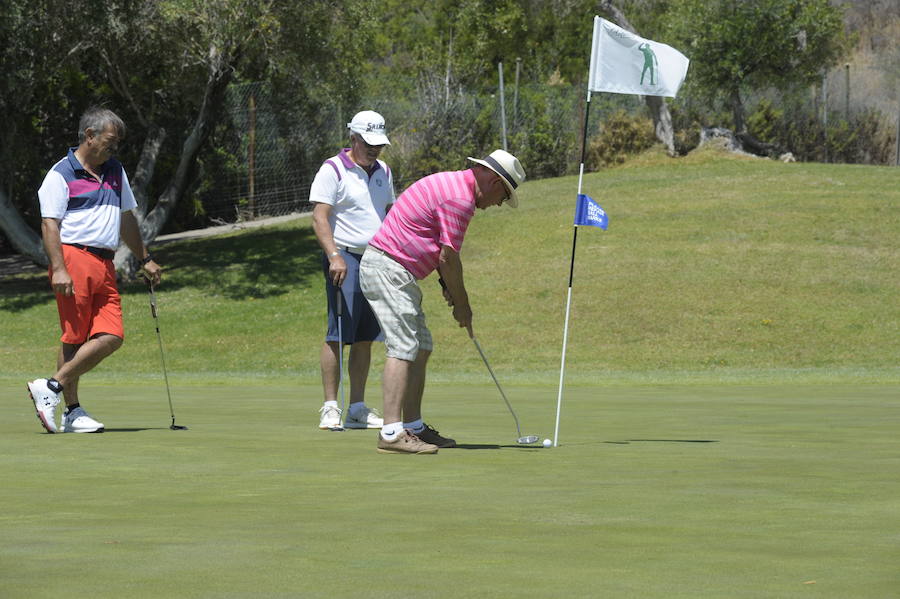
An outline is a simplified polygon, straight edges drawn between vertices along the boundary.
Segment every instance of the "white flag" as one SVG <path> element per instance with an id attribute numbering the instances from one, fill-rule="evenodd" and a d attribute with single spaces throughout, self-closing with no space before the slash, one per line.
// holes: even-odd
<path id="1" fill-rule="evenodd" d="M 670 46 L 642 38 L 595 15 L 588 87 L 589 91 L 674 97 L 685 78 L 689 63 L 688 58 Z"/>

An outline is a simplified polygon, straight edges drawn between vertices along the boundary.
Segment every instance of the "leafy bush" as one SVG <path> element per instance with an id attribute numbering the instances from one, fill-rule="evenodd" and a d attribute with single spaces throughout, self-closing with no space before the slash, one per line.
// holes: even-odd
<path id="1" fill-rule="evenodd" d="M 764 99 L 759 102 L 756 108 L 747 118 L 747 127 L 749 132 L 758 139 L 763 141 L 767 141 L 776 139 L 784 117 L 784 110 L 780 110 L 775 108 L 770 100 Z"/>
<path id="2" fill-rule="evenodd" d="M 529 180 L 560 176 L 574 168 L 580 146 L 580 135 L 578 124 L 572 117 L 573 113 L 577 114 L 577 107 L 580 97 L 571 87 L 553 86 L 531 86 L 521 90 L 516 118 L 510 121 L 512 133 L 509 142 L 509 150 L 519 158 L 526 171 Z"/>
<path id="3" fill-rule="evenodd" d="M 430 72 L 420 76 L 416 91 L 402 105 L 396 101 L 370 102 L 372 106 L 382 106 L 388 123 L 392 142 L 384 157 L 394 171 L 398 193 L 421 176 L 439 171 L 466 168 L 466 156 L 481 156 L 502 147 L 500 110 L 497 96 L 489 92 L 479 93 L 451 84 Z M 514 92 L 509 87 L 506 94 L 507 148 L 522 161 L 528 180 L 559 176 L 574 169 L 580 142 L 579 124 L 572 118 L 582 94 L 570 86 L 541 85 L 522 85 L 519 90 L 518 107 L 514 106 Z"/>
<path id="4" fill-rule="evenodd" d="M 485 98 L 466 93 L 461 89 L 443 88 L 440 79 L 432 74 L 421 76 L 417 92 L 405 115 L 392 119 L 392 110 L 386 111 L 389 127 L 392 144 L 385 156 L 394 173 L 398 193 L 421 176 L 444 170 L 453 170 L 464 167 L 466 157 L 482 153 L 482 148 L 496 144 L 489 117 L 492 108 Z"/>
<path id="5" fill-rule="evenodd" d="M 622 163 L 627 157 L 641 152 L 653 146 L 656 142 L 653 121 L 647 117 L 628 114 L 623 109 L 611 115 L 601 126 L 600 133 L 589 140 L 586 159 L 586 169 L 591 170 Z"/>
<path id="6" fill-rule="evenodd" d="M 788 103 L 787 110 L 775 109 L 770 101 L 763 99 L 748 117 L 748 127 L 751 133 L 761 141 L 774 144 L 793 153 L 798 160 L 872 164 L 889 164 L 893 154 L 895 135 L 887 118 L 877 110 L 867 109 L 851 116 L 849 120 L 833 115 L 826 126 L 808 107 L 800 103 Z"/>

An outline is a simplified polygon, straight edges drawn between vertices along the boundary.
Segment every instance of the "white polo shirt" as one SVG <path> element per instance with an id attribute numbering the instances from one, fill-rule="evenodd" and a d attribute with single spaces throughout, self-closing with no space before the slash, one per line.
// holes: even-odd
<path id="1" fill-rule="evenodd" d="M 136 202 L 125 171 L 120 162 L 112 158 L 102 165 L 100 170 L 101 178 L 97 180 L 83 168 L 74 153 L 75 148 L 71 148 L 66 157 L 57 162 L 47 174 L 38 192 L 42 217 L 60 219 L 60 238 L 62 243 L 75 243 L 114 250 L 119 246 L 121 213 L 135 208 Z"/>
<path id="2" fill-rule="evenodd" d="M 349 147 L 324 162 L 315 177 L 310 190 L 310 202 L 327 204 L 333 207 L 329 221 L 333 231 L 334 240 L 337 245 L 363 249 L 378 230 L 385 217 L 388 205 L 392 204 L 395 198 L 391 171 L 384 161 L 378 160 L 371 176 L 360 166 L 355 164 L 349 156 Z"/>

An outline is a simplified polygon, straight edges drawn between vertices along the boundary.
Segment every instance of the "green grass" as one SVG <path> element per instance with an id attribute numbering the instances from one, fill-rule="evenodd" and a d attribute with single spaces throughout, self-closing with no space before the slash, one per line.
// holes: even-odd
<path id="1" fill-rule="evenodd" d="M 465 447 L 428 456 L 387 456 L 375 453 L 373 431 L 319 432 L 309 415 L 318 387 L 175 385 L 177 422 L 191 426 L 189 431 L 170 432 L 163 384 L 120 387 L 93 386 L 92 406 L 110 430 L 102 435 L 45 435 L 23 397 L 10 398 L 0 452 L 3 545 L 0 562 L 5 597 L 396 597 L 445 597 L 792 598 L 797 597 L 879 599 L 895 596 L 900 584 L 900 484 L 896 432 L 900 423 L 900 401 L 896 386 L 837 385 L 735 386 L 634 385 L 572 388 L 567 395 L 558 449 L 516 447 L 514 425 L 495 390 L 488 385 L 437 385 L 429 388 L 426 408 L 441 428 Z M 554 390 L 512 386 L 508 390 L 528 434 L 551 435 L 555 406 Z"/>
<path id="2" fill-rule="evenodd" d="M 585 176 L 584 191 L 597 199 L 610 215 L 610 230 L 579 229 L 567 365 L 569 380 L 588 384 L 613 380 L 753 381 L 762 373 L 770 380 L 822 380 L 897 381 L 900 350 L 900 250 L 900 169 L 846 165 L 786 164 L 701 152 L 676 162 L 650 154 L 625 167 Z M 317 380 L 317 352 L 324 330 L 324 302 L 318 250 L 307 218 L 289 224 L 162 246 L 154 251 L 168 271 L 159 295 L 163 334 L 174 376 L 255 377 L 259 375 Z M 497 370 L 540 385 L 558 377 L 564 320 L 576 177 L 526 183 L 519 210 L 493 209 L 475 215 L 462 253 L 474 312 L 476 333 Z M 0 375 L 33 376 L 46 371 L 58 338 L 55 309 L 43 274 L 9 279 L 0 284 Z M 456 328 L 432 276 L 424 282 L 426 310 L 437 343 L 430 373 L 441 380 L 481 380 L 480 359 L 465 334 Z M 152 375 L 158 371 L 154 334 L 142 285 L 124 286 L 127 344 L 99 369 L 99 376 Z"/>
<path id="3" fill-rule="evenodd" d="M 698 152 L 675 162 L 651 152 L 620 168 L 585 176 L 584 189 L 610 213 L 610 231 L 580 228 L 559 449 L 516 447 L 515 427 L 472 344 L 451 319 L 433 278 L 425 281 L 425 307 L 436 342 L 425 399 L 426 419 L 467 447 L 430 456 L 385 456 L 374 452 L 374 432 L 318 432 L 318 353 L 324 330 L 324 299 L 317 247 L 308 220 L 154 248 L 167 273 L 157 296 L 176 413 L 190 431 L 172 432 L 146 290 L 133 282 L 122 287 L 127 338 L 124 347 L 83 380 L 79 392 L 89 410 L 109 427 L 104 435 L 42 435 L 23 388 L 25 380 L 50 373 L 58 341 L 56 310 L 44 275 L 20 275 L 0 280 L 0 396 L 7 416 L 0 442 L 0 578 L 3 597 L 448 597 L 873 598 L 895 597 L 900 586 L 900 461 L 896 439 L 900 416 L 900 250 L 900 169 L 836 165 L 785 164 Z M 462 254 L 478 337 L 521 419 L 523 434 L 553 436 L 576 178 L 527 182 L 520 209 L 477 213 Z M 378 407 L 382 350 L 375 349 L 368 403 Z"/>

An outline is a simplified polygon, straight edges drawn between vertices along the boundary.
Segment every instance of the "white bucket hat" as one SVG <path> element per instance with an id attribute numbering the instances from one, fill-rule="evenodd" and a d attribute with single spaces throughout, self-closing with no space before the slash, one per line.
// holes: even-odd
<path id="1" fill-rule="evenodd" d="M 391 145 L 385 132 L 385 120 L 379 113 L 372 111 L 361 111 L 354 116 L 352 120 L 347 126 L 351 132 L 358 134 L 370 145 Z"/>
<path id="2" fill-rule="evenodd" d="M 518 203 L 516 188 L 524 181 L 526 176 L 524 170 L 519 161 L 516 157 L 504 150 L 499 149 L 492 152 L 489 156 L 482 160 L 470 157 L 467 159 L 489 168 L 500 176 L 509 193 L 509 199 L 505 202 L 514 208 L 517 207 Z"/>

